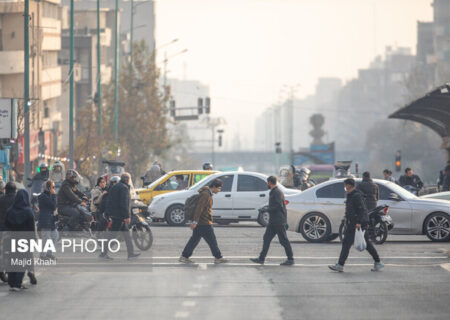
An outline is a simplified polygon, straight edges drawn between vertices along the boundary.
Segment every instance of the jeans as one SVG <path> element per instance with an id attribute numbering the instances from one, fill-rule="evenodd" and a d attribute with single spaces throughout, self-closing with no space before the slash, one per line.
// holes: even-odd
<path id="1" fill-rule="evenodd" d="M 277 235 L 281 245 L 284 247 L 288 260 L 293 260 L 293 252 L 289 241 L 287 237 L 286 229 L 284 225 L 276 225 L 268 224 L 263 239 L 263 248 L 260 254 L 259 259 L 264 260 L 267 255 L 271 242 L 276 235 Z"/>
<path id="2" fill-rule="evenodd" d="M 48 229 L 41 229 L 41 234 L 42 240 L 44 244 L 48 241 L 46 240 L 51 240 L 56 248 L 56 243 L 58 239 L 59 235 L 58 231 L 55 228 L 54 230 Z M 46 257 L 52 256 L 52 252 L 42 252 L 41 254 L 41 258 L 42 257 L 48 256 Z"/>
<path id="3" fill-rule="evenodd" d="M 338 264 L 344 266 L 345 262 L 348 257 L 350 249 L 354 242 L 356 227 L 352 224 L 347 224 L 342 245 L 342 249 L 340 255 Z M 372 243 L 370 241 L 367 229 L 367 226 L 362 228 L 366 231 L 364 236 L 367 245 L 366 249 L 373 258 L 375 262 L 380 262 L 380 259 L 376 250 Z"/>
<path id="4" fill-rule="evenodd" d="M 123 219 L 118 219 L 112 218 L 112 222 L 111 229 L 108 236 L 108 232 L 107 235 L 107 239 L 111 240 L 112 239 L 117 239 L 118 233 L 120 232 L 124 239 L 126 244 L 128 256 L 132 255 L 134 253 L 134 249 L 128 227 L 124 222 Z M 102 252 L 103 256 L 107 252 Z"/>
<path id="5" fill-rule="evenodd" d="M 79 220 L 81 216 L 81 215 L 78 209 L 74 207 L 70 206 L 63 206 L 58 210 L 59 214 L 69 217 L 68 225 L 70 230 L 75 230 L 79 225 Z"/>
<path id="6" fill-rule="evenodd" d="M 192 255 L 194 250 L 197 246 L 202 238 L 204 239 L 210 248 L 211 252 L 214 257 L 218 259 L 222 258 L 222 255 L 218 246 L 215 234 L 212 225 L 197 225 L 193 232 L 191 237 L 185 247 L 182 253 L 182 257 L 188 258 Z"/>
<path id="7" fill-rule="evenodd" d="M 8 283 L 10 287 L 20 288 L 22 286 L 22 282 L 25 274 L 25 272 L 8 272 Z"/>

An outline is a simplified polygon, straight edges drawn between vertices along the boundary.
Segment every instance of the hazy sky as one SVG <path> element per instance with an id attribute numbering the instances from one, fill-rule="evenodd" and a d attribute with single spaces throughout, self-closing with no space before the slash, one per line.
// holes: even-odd
<path id="1" fill-rule="evenodd" d="M 348 80 L 355 77 L 359 68 L 365 68 L 377 54 L 383 54 L 386 45 L 411 47 L 415 53 L 417 30 L 417 21 L 432 21 L 432 0 L 156 0 L 156 36 L 157 46 L 179 37 L 179 42 L 160 50 L 170 56 L 186 48 L 190 51 L 170 60 L 168 66 L 170 77 L 181 78 L 186 73 L 188 79 L 196 79 L 210 86 L 213 116 L 225 117 L 227 123 L 225 137 L 226 146 L 230 146 L 237 131 L 245 144 L 253 144 L 254 119 L 266 108 L 280 100 L 280 88 L 285 84 L 302 84 L 296 97 L 303 97 L 313 93 L 318 78 L 332 76 Z"/>

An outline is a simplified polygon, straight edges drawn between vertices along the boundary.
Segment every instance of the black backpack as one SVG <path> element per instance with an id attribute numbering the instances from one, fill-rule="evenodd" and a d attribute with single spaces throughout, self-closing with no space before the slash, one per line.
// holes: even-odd
<path id="1" fill-rule="evenodd" d="M 186 222 L 187 221 L 192 221 L 194 217 L 199 197 L 199 194 L 195 194 L 191 196 L 185 201 L 184 209 L 185 217 Z"/>

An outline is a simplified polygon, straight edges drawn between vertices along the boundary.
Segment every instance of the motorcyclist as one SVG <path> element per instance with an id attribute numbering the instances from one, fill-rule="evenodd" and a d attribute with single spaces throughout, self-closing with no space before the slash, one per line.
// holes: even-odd
<path id="1" fill-rule="evenodd" d="M 299 180 L 299 184 L 298 188 L 303 191 L 314 186 L 315 184 L 315 182 L 311 180 L 310 181 L 311 170 L 307 168 L 303 167 L 301 169 L 296 172 L 296 177 L 297 175 Z"/>
<path id="2" fill-rule="evenodd" d="M 417 194 L 423 187 L 423 183 L 421 180 L 419 176 L 414 174 L 412 169 L 410 168 L 406 168 L 405 171 L 405 175 L 400 176 L 399 182 L 402 187 L 409 186 L 407 185 L 414 187 Z"/>
<path id="3" fill-rule="evenodd" d="M 87 200 L 85 196 L 82 192 L 78 190 L 77 186 L 80 180 L 78 172 L 74 170 L 70 169 L 66 173 L 66 178 L 63 182 L 57 196 L 57 205 L 58 213 L 64 216 L 68 216 L 69 218 L 68 225 L 70 230 L 77 231 L 81 229 L 79 223 L 80 218 L 85 212 L 87 205 Z M 84 207 L 84 210 L 80 207 L 80 205 Z"/>
<path id="4" fill-rule="evenodd" d="M 39 165 L 39 172 L 31 179 L 31 183 L 27 186 L 32 189 L 31 190 L 31 194 L 36 193 L 41 193 L 43 183 L 47 181 L 49 178 L 49 174 L 48 165 L 44 162 Z"/>
<path id="5" fill-rule="evenodd" d="M 55 161 L 53 164 L 52 170 L 50 173 L 50 178 L 53 182 L 54 181 L 56 189 L 58 190 L 60 187 L 65 178 L 65 168 L 64 164 L 60 161 Z"/>

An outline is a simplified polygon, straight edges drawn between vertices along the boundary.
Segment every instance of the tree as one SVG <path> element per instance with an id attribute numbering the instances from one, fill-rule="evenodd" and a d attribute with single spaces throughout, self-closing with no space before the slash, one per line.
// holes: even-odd
<path id="1" fill-rule="evenodd" d="M 118 143 L 115 147 L 121 149 L 121 159 L 126 162 L 127 170 L 134 176 L 140 176 L 145 170 L 152 156 L 161 157 L 171 146 L 167 132 L 166 105 L 169 89 L 164 87 L 162 91 L 159 85 L 159 71 L 156 66 L 154 57 L 145 42 L 133 42 L 133 65 L 130 73 L 128 63 L 124 63 L 119 76 L 118 97 Z M 114 116 L 113 112 L 114 98 L 114 87 L 112 82 L 106 89 L 105 100 L 104 125 L 104 137 L 111 141 L 114 135 L 113 128 Z"/>

